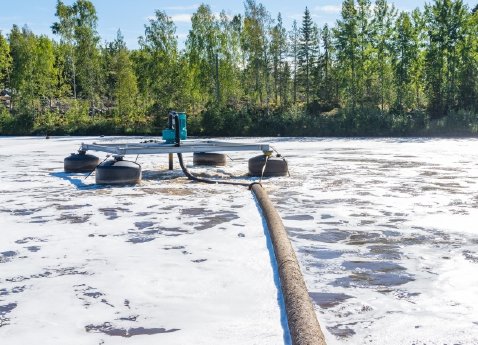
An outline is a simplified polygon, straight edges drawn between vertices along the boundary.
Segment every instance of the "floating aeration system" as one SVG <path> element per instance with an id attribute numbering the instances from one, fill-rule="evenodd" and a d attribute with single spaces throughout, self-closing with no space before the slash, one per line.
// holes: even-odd
<path id="1" fill-rule="evenodd" d="M 169 167 L 172 171 L 173 166 L 172 162 L 173 154 L 177 154 L 183 170 L 189 178 L 195 177 L 187 171 L 182 158 L 182 153 L 193 153 L 193 165 L 198 166 L 226 166 L 226 154 L 217 152 L 250 151 L 262 151 L 261 155 L 249 159 L 249 175 L 259 177 L 284 176 L 288 175 L 288 163 L 280 154 L 273 156 L 273 149 L 267 144 L 250 144 L 225 142 L 205 140 L 187 140 L 186 114 L 182 112 L 169 112 L 168 117 L 168 127 L 162 131 L 162 142 L 154 140 L 136 143 L 96 143 L 88 144 L 82 143 L 77 153 L 73 153 L 64 159 L 64 170 L 68 173 L 80 173 L 96 171 L 96 184 L 135 184 L 140 182 L 142 177 L 141 166 L 134 161 L 124 160 L 125 155 L 164 154 L 169 154 Z M 99 163 L 99 158 L 86 152 L 90 150 L 94 151 L 105 152 L 109 154 L 105 160 Z M 223 183 L 223 180 L 206 180 L 210 183 Z M 196 179 L 201 181 L 206 183 L 205 179 Z M 112 159 L 106 159 L 111 155 Z"/>
<path id="2" fill-rule="evenodd" d="M 324 345 L 325 341 L 313 307 L 295 255 L 280 217 L 271 204 L 264 189 L 256 182 L 249 183 L 236 181 L 214 180 L 197 177 L 191 174 L 186 167 L 183 160 L 182 153 L 193 153 L 193 165 L 220 166 L 226 165 L 226 154 L 216 152 L 247 151 L 262 151 L 262 155 L 251 158 L 248 163 L 249 175 L 261 177 L 274 176 L 284 176 L 288 174 L 288 165 L 286 160 L 276 152 L 275 158 L 272 154 L 274 150 L 267 144 L 249 144 L 202 140 L 195 140 L 187 141 L 186 116 L 185 112 L 171 112 L 168 116 L 168 128 L 164 129 L 162 134 L 163 142 L 153 140 L 137 143 L 105 143 L 81 144 L 79 151 L 65 158 L 64 163 L 65 172 L 92 172 L 96 169 L 96 184 L 135 184 L 141 181 L 141 166 L 136 162 L 124 160 L 124 156 L 129 155 L 152 154 L 169 154 L 169 169 L 173 168 L 173 153 L 177 154 L 180 165 L 184 173 L 189 179 L 205 183 L 214 184 L 218 183 L 235 185 L 248 186 L 254 193 L 266 219 L 273 246 L 281 283 L 281 289 L 283 293 L 291 339 L 293 344 L 302 345 Z M 105 160 L 99 164 L 98 157 L 85 153 L 89 150 L 109 153 Z M 107 160 L 111 154 L 112 159 Z"/>

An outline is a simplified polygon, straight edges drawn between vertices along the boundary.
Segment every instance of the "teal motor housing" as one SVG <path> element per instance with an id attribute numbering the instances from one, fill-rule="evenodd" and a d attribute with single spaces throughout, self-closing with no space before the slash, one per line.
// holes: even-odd
<path id="1" fill-rule="evenodd" d="M 187 117 L 185 112 L 170 112 L 168 115 L 168 128 L 162 131 L 162 138 L 168 143 L 176 143 L 176 123 L 175 118 L 177 117 L 179 121 L 179 136 L 181 141 L 187 139 L 187 123 L 186 119 Z"/>

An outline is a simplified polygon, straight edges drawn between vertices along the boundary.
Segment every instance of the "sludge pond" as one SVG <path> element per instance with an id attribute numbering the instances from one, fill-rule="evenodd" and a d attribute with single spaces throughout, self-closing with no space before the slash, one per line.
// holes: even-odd
<path id="1" fill-rule="evenodd" d="M 96 187 L 92 177 L 84 180 L 85 174 L 67 175 L 62 173 L 62 159 L 82 142 L 99 138 L 1 138 L 0 143 L 1 176 L 0 197 L 0 336 L 10 344 L 46 339 L 51 343 L 112 344 L 182 343 L 277 344 L 285 342 L 283 316 L 262 222 L 250 192 L 240 187 L 201 185 L 187 181 L 179 170 L 167 172 L 167 157 L 138 157 L 145 171 L 142 185 L 117 188 Z M 307 285 L 328 344 L 478 344 L 478 229 L 478 141 L 471 139 L 279 139 L 267 140 L 290 161 L 291 178 L 267 179 L 264 184 L 281 215 L 299 259 Z M 228 167 L 215 169 L 193 169 L 200 174 L 246 177 L 248 154 L 232 154 Z"/>

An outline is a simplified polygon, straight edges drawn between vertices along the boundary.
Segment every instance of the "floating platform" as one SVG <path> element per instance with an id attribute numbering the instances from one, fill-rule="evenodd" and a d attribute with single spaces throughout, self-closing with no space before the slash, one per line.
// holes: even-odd
<path id="1" fill-rule="evenodd" d="M 127 155 L 148 154 L 192 153 L 211 152 L 261 151 L 264 153 L 270 152 L 272 148 L 267 144 L 254 144 L 234 143 L 217 141 L 189 140 L 187 141 L 181 141 L 180 147 L 176 143 L 156 142 L 130 143 L 103 143 L 81 144 L 80 150 L 85 151 L 89 150 L 103 152 L 121 156 Z"/>

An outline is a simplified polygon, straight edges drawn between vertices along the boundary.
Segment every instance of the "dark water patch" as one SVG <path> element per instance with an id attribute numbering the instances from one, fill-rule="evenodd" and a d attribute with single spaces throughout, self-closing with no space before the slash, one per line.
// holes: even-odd
<path id="1" fill-rule="evenodd" d="M 101 298 L 101 303 L 102 303 L 114 308 L 114 305 L 113 305 L 107 301 L 107 300 L 103 298 L 102 300 Z"/>
<path id="2" fill-rule="evenodd" d="M 300 215 L 296 215 L 284 216 L 283 219 L 288 220 L 296 220 L 301 221 L 310 220 L 314 220 L 314 217 L 310 215 L 298 214 Z"/>
<path id="3" fill-rule="evenodd" d="M 389 219 L 388 222 L 393 223 L 402 223 L 408 220 L 404 218 L 391 218 L 393 219 Z"/>
<path id="4" fill-rule="evenodd" d="M 430 185 L 421 187 L 421 192 L 446 192 L 452 194 L 457 194 L 459 191 L 455 189 L 460 189 L 464 187 L 458 187 L 448 188 L 444 187 L 434 184 L 435 185 Z"/>
<path id="5" fill-rule="evenodd" d="M 23 286 L 17 286 L 11 289 L 11 290 L 4 288 L 0 289 L 0 296 L 6 296 L 12 294 L 20 293 L 24 291 L 26 287 L 25 285 Z"/>
<path id="6" fill-rule="evenodd" d="M 37 252 L 42 248 L 39 246 L 29 246 L 25 248 L 31 252 Z"/>
<path id="7" fill-rule="evenodd" d="M 342 220 L 338 221 L 325 221 L 319 222 L 319 224 L 324 225 L 334 226 L 338 226 L 349 223 L 347 222 L 349 221 Z"/>
<path id="8" fill-rule="evenodd" d="M 343 240 L 347 239 L 349 235 L 348 232 L 339 230 L 325 230 L 319 233 L 306 233 L 300 232 L 299 233 L 300 229 L 294 228 L 286 228 L 288 233 L 293 237 L 301 239 L 320 242 L 327 243 L 336 243 Z"/>
<path id="9" fill-rule="evenodd" d="M 182 234 L 189 233 L 189 231 L 184 229 L 178 228 L 161 228 L 161 231 L 167 236 L 172 236 L 172 235 L 176 236 Z M 172 234 L 167 234 L 170 233 Z"/>
<path id="10" fill-rule="evenodd" d="M 74 214 L 62 213 L 59 218 L 56 219 L 56 221 L 66 221 L 73 224 L 79 224 L 86 223 L 91 218 L 92 214 L 88 214 L 78 215 Z"/>
<path id="11" fill-rule="evenodd" d="M 321 219 L 324 220 L 328 219 L 333 218 L 333 216 L 328 214 L 321 214 Z"/>
<path id="12" fill-rule="evenodd" d="M 474 263 L 478 263 L 478 253 L 470 251 L 471 250 L 464 250 L 462 253 L 466 260 L 467 260 Z"/>
<path id="13" fill-rule="evenodd" d="M 375 272 L 386 272 L 401 271 L 405 270 L 405 268 L 393 262 L 383 261 L 362 261 L 356 260 L 358 261 L 347 261 L 343 262 L 341 266 L 348 270 L 369 270 Z"/>
<path id="14" fill-rule="evenodd" d="M 157 213 L 151 212 L 137 212 L 135 215 L 135 216 L 140 217 L 148 216 L 156 214 Z"/>
<path id="15" fill-rule="evenodd" d="M 31 279 L 28 277 L 21 276 L 17 276 L 15 277 L 4 279 L 8 282 L 20 282 Z"/>
<path id="16" fill-rule="evenodd" d="M 206 209 L 204 208 L 189 208 L 185 209 L 181 209 L 180 212 L 182 215 L 197 216 L 204 215 L 202 214 L 206 213 Z"/>
<path id="17" fill-rule="evenodd" d="M 333 286 L 349 288 L 352 287 L 362 287 L 367 288 L 367 287 L 390 286 L 395 286 L 402 285 L 414 280 L 412 276 L 406 273 L 385 273 L 363 272 L 354 273 L 346 277 L 337 278 L 337 279 L 329 284 Z"/>
<path id="18" fill-rule="evenodd" d="M 48 242 L 46 241 L 48 240 L 35 237 L 24 237 L 26 238 L 20 239 L 15 241 L 15 243 L 20 244 L 25 244 L 31 242 Z"/>
<path id="19" fill-rule="evenodd" d="M 4 305 L 0 305 L 0 328 L 9 324 L 10 319 L 5 316 L 11 312 L 11 311 L 17 307 L 17 304 L 15 303 L 11 303 Z"/>
<path id="20" fill-rule="evenodd" d="M 149 230 L 145 230 L 140 233 L 147 236 L 158 235 L 162 233 L 163 232 L 159 229 L 151 229 Z"/>
<path id="21" fill-rule="evenodd" d="M 106 304 L 112 307 L 114 305 L 109 304 L 105 298 L 104 299 L 105 294 L 99 291 L 95 288 L 85 284 L 75 285 L 74 286 L 77 298 L 82 301 L 86 309 L 93 303 L 99 303 L 95 300 L 99 300 L 99 302 Z"/>
<path id="22" fill-rule="evenodd" d="M 434 176 L 438 174 L 439 173 L 435 171 L 425 170 L 420 173 L 421 176 L 425 176 L 427 177 Z"/>
<path id="23" fill-rule="evenodd" d="M 338 305 L 348 299 L 352 298 L 354 297 L 343 293 L 327 293 L 313 292 L 309 292 L 309 295 L 314 302 L 322 308 L 325 309 L 333 307 Z"/>
<path id="24" fill-rule="evenodd" d="M 151 221 L 142 221 L 140 222 L 135 222 L 134 224 L 137 228 L 141 230 L 146 228 L 154 226 L 155 223 Z"/>
<path id="25" fill-rule="evenodd" d="M 400 242 L 405 245 L 415 245 L 427 243 L 430 239 L 430 237 L 428 236 L 423 235 L 419 234 L 411 234 L 402 238 L 401 238 Z"/>
<path id="26" fill-rule="evenodd" d="M 13 258 L 18 255 L 18 252 L 14 251 L 7 251 L 3 252 L 0 252 L 0 263 L 3 263 L 10 262 L 12 259 Z"/>
<path id="27" fill-rule="evenodd" d="M 372 245 L 367 247 L 369 249 L 369 253 L 370 255 L 379 257 L 380 259 L 391 260 L 398 260 L 401 258 L 401 254 L 399 251 L 400 246 L 394 245 Z"/>
<path id="28" fill-rule="evenodd" d="M 190 260 L 195 263 L 199 263 L 207 261 L 207 259 L 199 259 L 195 260 Z"/>
<path id="29" fill-rule="evenodd" d="M 200 231 L 203 230 L 209 229 L 218 225 L 232 221 L 238 219 L 239 217 L 236 213 L 223 211 L 225 212 L 217 212 L 204 217 L 198 218 L 202 221 L 203 221 L 201 225 L 197 226 L 195 226 L 195 229 Z"/>
<path id="30" fill-rule="evenodd" d="M 350 324 L 338 324 L 334 326 L 328 326 L 326 327 L 329 332 L 338 338 L 348 338 L 352 336 L 356 333 L 352 328 L 348 327 L 350 325 L 354 325 L 357 323 L 352 323 Z"/>
<path id="31" fill-rule="evenodd" d="M 41 210 L 41 208 L 34 208 L 28 209 L 24 208 L 26 209 L 17 209 L 11 210 L 11 213 L 16 216 L 28 216 L 33 214 Z"/>
<path id="32" fill-rule="evenodd" d="M 34 224 L 38 224 L 47 223 L 48 221 L 46 218 L 45 220 L 43 216 L 35 216 L 33 217 L 32 217 L 30 221 L 29 222 L 29 223 Z"/>
<path id="33" fill-rule="evenodd" d="M 50 269 L 45 271 L 41 273 L 35 274 L 28 276 L 18 276 L 6 279 L 6 281 L 11 282 L 20 282 L 31 279 L 47 278 L 51 278 L 56 277 L 67 275 L 90 275 L 91 273 L 84 271 L 78 269 L 74 267 L 65 267 L 67 268 Z"/>
<path id="34" fill-rule="evenodd" d="M 96 236 L 104 238 L 104 237 L 108 237 L 108 235 L 106 234 L 88 234 L 88 237 L 94 237 Z"/>
<path id="35" fill-rule="evenodd" d="M 114 327 L 111 323 L 107 322 L 100 325 L 95 325 L 91 324 L 86 326 L 85 327 L 86 332 L 103 333 L 112 336 L 130 337 L 140 335 L 149 335 L 175 332 L 181 330 L 176 328 L 171 329 L 161 328 L 146 328 L 142 327 L 132 328 L 124 329 L 126 328 L 118 328 Z"/>
<path id="36" fill-rule="evenodd" d="M 420 295 L 422 293 L 416 292 L 412 292 L 405 290 L 400 289 L 396 289 L 392 291 L 392 293 L 396 298 L 401 300 L 405 300 L 409 302 L 414 303 L 412 300 L 413 300 L 413 297 L 416 297 Z M 381 292 L 383 291 L 378 291 Z"/>
<path id="37" fill-rule="evenodd" d="M 47 276 L 53 276 L 55 277 L 69 275 L 90 275 L 90 273 L 86 271 L 84 271 L 76 267 L 66 267 L 62 268 L 52 269 L 44 273 L 49 275 Z M 36 276 L 31 276 L 34 277 Z"/>
<path id="38" fill-rule="evenodd" d="M 363 231 L 359 232 L 355 232 L 351 234 L 347 242 L 348 245 L 362 245 L 370 243 L 386 242 L 386 240 L 382 235 L 381 237 L 381 233 L 375 232 L 370 232 Z"/>
<path id="39" fill-rule="evenodd" d="M 313 257 L 314 258 L 322 260 L 336 259 L 344 254 L 344 252 L 335 250 L 322 249 L 312 248 L 301 248 L 300 252 Z"/>
<path id="40" fill-rule="evenodd" d="M 93 206 L 90 204 L 75 204 L 71 205 L 65 204 L 55 204 L 51 206 L 55 206 L 57 209 L 58 210 L 75 210 L 83 208 Z"/>
<path id="41" fill-rule="evenodd" d="M 113 220 L 119 217 L 117 213 L 118 213 L 116 209 L 112 208 L 100 208 L 99 211 L 102 212 L 105 217 L 109 220 Z"/>
<path id="42" fill-rule="evenodd" d="M 150 242 L 156 239 L 156 237 L 134 237 L 129 239 L 126 241 L 135 244 Z"/>
<path id="43" fill-rule="evenodd" d="M 385 236 L 390 237 L 396 237 L 401 236 L 401 233 L 397 231 L 384 230 L 383 232 L 382 230 L 382 234 Z"/>
<path id="44" fill-rule="evenodd" d="M 165 250 L 178 250 L 185 249 L 185 246 L 181 246 L 181 245 L 179 246 L 170 246 L 162 248 Z"/>
<path id="45" fill-rule="evenodd" d="M 129 321 L 136 322 L 138 317 L 140 316 L 138 315 L 130 315 L 132 316 L 121 317 L 116 320 L 126 321 Z"/>
<path id="46" fill-rule="evenodd" d="M 359 226 L 364 226 L 373 224 L 377 221 L 373 220 L 362 220 L 359 222 Z"/>
<path id="47" fill-rule="evenodd" d="M 97 292 L 85 292 L 83 295 L 87 297 L 90 297 L 96 299 L 104 295 L 103 293 L 99 292 L 95 291 Z"/>

